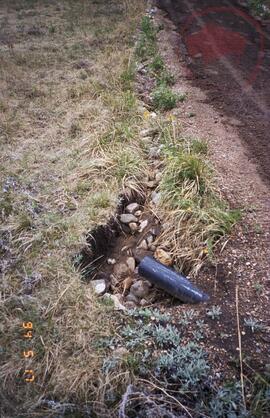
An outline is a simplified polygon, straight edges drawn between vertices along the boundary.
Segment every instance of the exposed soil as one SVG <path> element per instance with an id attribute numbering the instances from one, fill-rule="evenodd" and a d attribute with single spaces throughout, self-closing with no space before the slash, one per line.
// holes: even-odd
<path id="1" fill-rule="evenodd" d="M 195 306 L 197 317 L 205 321 L 205 339 L 200 343 L 208 352 L 218 378 L 231 377 L 239 378 L 239 354 L 236 309 L 236 287 L 239 286 L 239 302 L 240 324 L 245 373 L 249 372 L 251 368 L 263 371 L 269 362 L 269 316 L 268 312 L 270 275 L 269 270 L 270 259 L 269 240 L 270 224 L 269 220 L 270 200 L 269 130 L 270 98 L 267 80 L 270 70 L 270 43 L 266 35 L 270 27 L 262 26 L 248 15 L 247 10 L 240 8 L 231 12 L 231 6 L 236 7 L 236 2 L 221 2 L 218 8 L 212 9 L 216 3 L 212 1 L 173 1 L 159 0 L 155 18 L 164 27 L 159 36 L 160 50 L 168 66 L 176 76 L 176 90 L 187 93 L 189 98 L 173 112 L 182 122 L 185 135 L 207 139 L 211 159 L 217 171 L 217 181 L 225 198 L 229 201 L 231 206 L 244 209 L 244 218 L 242 224 L 238 225 L 230 239 L 221 249 L 218 258 L 205 266 L 195 281 L 200 288 L 208 292 L 211 298 L 209 303 Z M 114 276 L 114 265 L 108 264 L 108 258 L 113 259 L 116 264 L 126 263 L 127 257 L 134 256 L 137 264 L 144 255 L 153 255 L 153 251 L 138 250 L 138 246 L 151 229 L 156 228 L 158 233 L 161 226 L 159 220 L 149 210 L 149 202 L 136 196 L 122 196 L 115 217 L 106 224 L 91 231 L 88 240 L 89 247 L 83 250 L 81 263 L 87 279 L 107 278 L 108 284 L 107 291 L 118 295 L 121 302 L 125 304 L 129 289 L 125 288 L 124 280 L 117 280 Z M 119 217 L 130 202 L 138 202 L 142 211 L 139 221 L 148 220 L 148 225 L 143 233 L 131 233 L 130 229 L 119 221 Z M 147 306 L 154 304 L 175 314 L 190 308 L 153 288 L 147 302 Z M 264 329 L 254 333 L 245 326 L 244 319 L 255 318 Z M 222 313 L 221 318 L 214 320 L 209 318 L 205 312 L 214 305 L 221 307 Z M 138 93 L 147 98 L 151 89 L 147 84 L 147 76 L 139 75 L 142 88 Z M 205 26 L 216 39 L 215 47 L 211 49 L 211 43 L 205 43 Z M 133 283 L 140 279 L 136 270 L 131 275 Z M 199 19 L 190 18 L 195 11 L 199 12 Z M 237 42 L 231 50 L 231 41 Z M 148 190 L 145 196 L 150 196 L 152 190 Z M 265 39 L 262 46 L 262 34 Z"/>
<path id="2" fill-rule="evenodd" d="M 209 334 L 206 346 L 219 370 L 226 374 L 232 374 L 234 369 L 230 367 L 238 356 L 238 341 L 236 315 L 236 286 L 239 285 L 239 308 L 243 355 L 249 366 L 262 371 L 269 362 L 269 313 L 267 307 L 269 303 L 270 225 L 269 219 L 270 203 L 270 166 L 269 162 L 270 138 L 269 134 L 270 88 L 268 83 L 270 70 L 270 26 L 266 21 L 261 25 L 248 15 L 248 11 L 238 6 L 236 2 L 222 1 L 218 3 L 225 8 L 202 14 L 203 10 L 216 6 L 215 1 L 169 1 L 161 0 L 156 3 L 162 9 L 157 11 L 155 19 L 165 28 L 160 33 L 160 50 L 166 62 L 176 76 L 177 80 L 176 90 L 188 93 L 188 100 L 175 111 L 175 115 L 182 121 L 185 134 L 206 139 L 209 145 L 211 157 L 217 172 L 217 179 L 223 194 L 233 207 L 241 207 L 245 210 L 243 222 L 235 230 L 229 241 L 221 251 L 216 267 L 206 266 L 198 278 L 197 283 L 207 289 L 211 296 L 210 305 L 219 305 L 222 310 L 221 320 L 215 321 L 205 318 L 205 306 L 197 306 L 201 316 L 209 324 Z M 230 31 L 230 37 L 239 35 L 247 41 L 244 49 L 231 48 L 231 38 L 224 45 L 225 31 Z M 253 333 L 244 324 L 244 320 L 250 317 L 255 318 L 266 327 L 264 332 Z M 211 46 L 213 36 L 205 47 L 205 32 L 193 40 L 192 36 L 207 27 L 215 36 L 215 46 Z M 261 59 L 256 74 L 251 80 L 250 75 L 256 66 L 258 55 Z M 264 52 L 260 52 L 260 37 L 263 32 L 264 39 Z M 237 7 L 237 14 L 228 13 L 227 8 Z M 198 18 L 189 18 L 196 10 Z"/>

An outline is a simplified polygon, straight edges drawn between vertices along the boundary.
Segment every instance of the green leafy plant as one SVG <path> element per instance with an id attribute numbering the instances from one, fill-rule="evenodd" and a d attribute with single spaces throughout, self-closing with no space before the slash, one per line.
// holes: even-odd
<path id="1" fill-rule="evenodd" d="M 173 109 L 179 101 L 184 101 L 186 97 L 186 95 L 179 95 L 173 92 L 170 88 L 163 84 L 162 84 L 156 88 L 153 92 L 152 97 L 154 107 L 159 110 L 164 110 L 164 111 Z"/>

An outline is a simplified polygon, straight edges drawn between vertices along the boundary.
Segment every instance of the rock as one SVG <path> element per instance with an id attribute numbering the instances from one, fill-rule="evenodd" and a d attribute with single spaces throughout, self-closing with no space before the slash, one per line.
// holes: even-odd
<path id="1" fill-rule="evenodd" d="M 159 182 L 162 180 L 163 174 L 164 173 L 158 172 L 155 177 L 156 181 Z"/>
<path id="2" fill-rule="evenodd" d="M 158 261 L 167 266 L 171 266 L 173 264 L 173 260 L 170 254 L 161 248 L 157 248 L 154 254 L 154 256 Z"/>
<path id="3" fill-rule="evenodd" d="M 125 307 L 128 309 L 133 309 L 137 307 L 137 306 L 134 302 L 130 301 L 126 301 L 128 302 L 125 302 Z"/>
<path id="4" fill-rule="evenodd" d="M 157 205 L 160 202 L 161 198 L 161 193 L 159 192 L 154 191 L 151 196 L 152 200 L 152 202 L 155 204 L 153 205 Z"/>
<path id="5" fill-rule="evenodd" d="M 148 305 L 149 303 L 146 299 L 142 299 L 140 302 L 140 306 L 144 306 L 143 307 Z"/>
<path id="6" fill-rule="evenodd" d="M 130 292 L 127 296 L 126 299 L 126 301 L 135 303 L 136 304 L 140 303 L 139 302 L 139 298 L 138 300 L 137 296 Z"/>
<path id="7" fill-rule="evenodd" d="M 159 157 L 160 153 L 159 147 L 150 147 L 148 154 L 149 158 L 154 159 Z"/>
<path id="8" fill-rule="evenodd" d="M 130 224 L 129 222 L 129 227 L 132 232 L 134 232 L 138 231 L 138 227 L 139 228 L 137 224 L 138 223 L 131 222 Z"/>
<path id="9" fill-rule="evenodd" d="M 105 293 L 103 297 L 103 298 L 110 299 L 113 303 L 116 310 L 126 310 L 126 308 L 120 301 L 121 295 L 112 295 L 108 293 Z"/>
<path id="10" fill-rule="evenodd" d="M 151 245 L 149 248 L 150 250 L 154 252 L 155 250 L 156 252 L 156 246 L 155 245 Z"/>
<path id="11" fill-rule="evenodd" d="M 113 265 L 116 264 L 116 260 L 114 259 L 109 258 L 108 260 L 107 258 L 107 262 L 109 265 Z"/>
<path id="12" fill-rule="evenodd" d="M 141 242 L 138 246 L 139 249 L 142 249 L 147 250 L 148 249 L 148 245 L 146 240 L 145 240 L 141 241 Z"/>
<path id="13" fill-rule="evenodd" d="M 146 182 L 146 186 L 151 189 L 155 188 L 157 186 L 157 182 L 154 180 L 152 181 L 150 181 Z"/>
<path id="14" fill-rule="evenodd" d="M 124 224 L 129 224 L 133 222 L 137 223 L 137 218 L 132 214 L 122 214 L 120 217 L 120 221 Z"/>
<path id="15" fill-rule="evenodd" d="M 142 215 L 142 211 L 140 210 L 137 211 L 133 214 L 137 217 L 140 217 Z"/>
<path id="16" fill-rule="evenodd" d="M 124 263 L 114 264 L 113 274 L 119 279 L 123 278 L 124 277 L 129 274 L 129 269 L 127 265 Z"/>
<path id="17" fill-rule="evenodd" d="M 140 226 L 139 231 L 140 233 L 144 231 L 144 230 L 148 225 L 148 220 L 145 220 L 140 222 Z"/>
<path id="18" fill-rule="evenodd" d="M 130 204 L 125 208 L 126 212 L 130 213 L 131 214 L 132 214 L 138 210 L 139 210 L 139 206 L 140 207 L 138 203 L 132 203 Z"/>
<path id="19" fill-rule="evenodd" d="M 118 358 L 121 359 L 125 357 L 129 354 L 128 350 L 124 347 L 120 347 L 116 348 L 113 352 L 113 356 L 114 358 Z"/>
<path id="20" fill-rule="evenodd" d="M 91 286 L 93 289 L 95 294 L 99 296 L 105 293 L 107 286 L 106 281 L 102 279 L 100 280 L 95 280 L 91 282 L 90 281 Z"/>
<path id="21" fill-rule="evenodd" d="M 148 296 L 150 289 L 149 283 L 145 281 L 141 280 L 139 280 L 131 286 L 130 290 L 130 294 L 132 294 L 138 298 L 144 298 Z"/>
<path id="22" fill-rule="evenodd" d="M 126 261 L 126 263 L 130 271 L 133 272 L 135 269 L 136 265 L 134 257 L 128 257 Z"/>
<path id="23" fill-rule="evenodd" d="M 151 137 L 155 136 L 159 132 L 157 128 L 147 128 L 149 129 L 145 129 L 140 132 L 140 136 L 144 137 L 151 136 Z"/>
<path id="24" fill-rule="evenodd" d="M 123 293 L 124 293 L 130 289 L 130 288 L 133 283 L 133 279 L 130 277 L 126 277 L 128 278 L 124 279 L 122 285 L 123 283 Z"/>
<path id="25" fill-rule="evenodd" d="M 146 239 L 148 246 L 151 246 L 152 242 L 153 244 L 154 238 L 152 234 L 149 234 L 146 238 Z"/>

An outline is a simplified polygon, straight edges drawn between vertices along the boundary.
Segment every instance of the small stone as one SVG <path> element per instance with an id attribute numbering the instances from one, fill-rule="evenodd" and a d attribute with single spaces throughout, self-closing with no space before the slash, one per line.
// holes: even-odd
<path id="1" fill-rule="evenodd" d="M 150 158 L 154 159 L 159 157 L 160 153 L 159 147 L 150 147 L 148 154 L 149 158 Z"/>
<path id="2" fill-rule="evenodd" d="M 173 264 L 173 260 L 170 254 L 164 250 L 160 248 L 157 248 L 155 252 L 154 256 L 158 261 L 167 266 L 171 266 Z"/>
<path id="3" fill-rule="evenodd" d="M 130 224 L 129 222 L 129 227 L 132 232 L 134 232 L 138 231 L 138 227 L 139 228 L 137 224 L 138 223 L 131 222 Z"/>
<path id="4" fill-rule="evenodd" d="M 146 240 L 143 240 L 138 246 L 139 249 L 142 249 L 147 250 L 148 249 L 148 245 Z"/>
<path id="5" fill-rule="evenodd" d="M 99 280 L 95 280 L 90 283 L 93 289 L 95 294 L 98 296 L 103 295 L 101 294 L 105 293 L 107 285 L 106 284 L 105 280 L 101 280 L 103 279 Z"/>
<path id="6" fill-rule="evenodd" d="M 127 265 L 124 263 L 114 264 L 113 274 L 119 279 L 123 278 L 125 276 L 129 273 L 129 269 Z"/>
<path id="7" fill-rule="evenodd" d="M 112 295 L 108 293 L 105 293 L 103 297 L 107 299 L 110 299 L 113 303 L 116 310 L 126 310 L 125 306 L 120 302 L 120 295 Z"/>
<path id="8" fill-rule="evenodd" d="M 126 301 L 128 302 L 125 302 L 125 307 L 128 309 L 133 309 L 137 307 L 137 306 L 134 302 L 130 301 Z"/>
<path id="9" fill-rule="evenodd" d="M 140 207 L 138 203 L 132 203 L 130 204 L 125 208 L 126 212 L 130 213 L 131 214 L 132 214 L 138 210 L 139 210 L 139 206 Z"/>
<path id="10" fill-rule="evenodd" d="M 148 246 L 151 246 L 152 242 L 153 244 L 154 239 L 153 234 L 152 236 L 151 234 L 147 236 L 146 239 Z"/>
<path id="11" fill-rule="evenodd" d="M 144 231 L 144 230 L 148 225 L 148 220 L 145 220 L 140 222 L 140 226 L 139 231 L 140 233 Z"/>
<path id="12" fill-rule="evenodd" d="M 152 181 L 148 181 L 146 184 L 147 187 L 151 189 L 155 188 L 157 186 L 157 182 L 154 180 Z"/>
<path id="13" fill-rule="evenodd" d="M 134 257 L 128 257 L 128 258 L 126 262 L 127 265 L 130 271 L 133 272 L 135 269 L 136 265 Z"/>
<path id="14" fill-rule="evenodd" d="M 129 293 L 126 298 L 127 303 L 128 302 L 132 302 L 136 304 L 140 303 L 139 302 L 138 298 L 137 297 L 137 296 L 132 293 Z"/>
<path id="15" fill-rule="evenodd" d="M 151 196 L 152 198 L 152 203 L 153 201 L 154 205 L 157 205 L 160 201 L 161 197 L 161 193 L 160 192 L 156 192 L 154 191 Z"/>
<path id="16" fill-rule="evenodd" d="M 148 296 L 150 289 L 149 283 L 145 281 L 141 280 L 139 280 L 131 286 L 130 290 L 130 294 L 132 294 L 136 296 L 138 298 L 144 298 L 147 296 Z"/>
<path id="17" fill-rule="evenodd" d="M 154 245 L 152 245 L 148 248 L 152 251 L 155 252 L 156 248 L 156 246 Z"/>
<path id="18" fill-rule="evenodd" d="M 157 182 L 160 182 L 163 176 L 164 175 L 160 172 L 158 172 L 155 177 L 155 178 Z"/>
<path id="19" fill-rule="evenodd" d="M 133 222 L 137 222 L 137 218 L 132 214 L 122 214 L 120 217 L 120 221 L 124 224 L 128 224 Z"/>
<path id="20" fill-rule="evenodd" d="M 116 260 L 114 259 L 109 258 L 108 260 L 107 258 L 107 262 L 109 265 L 113 265 L 116 264 Z"/>
<path id="21" fill-rule="evenodd" d="M 144 307 L 148 305 L 149 303 L 146 299 L 142 299 L 140 302 L 140 306 L 143 306 Z"/>
<path id="22" fill-rule="evenodd" d="M 156 128 L 148 128 L 150 129 L 145 129 L 140 132 L 140 135 L 143 137 L 151 136 L 152 137 L 156 135 L 157 133 L 158 135 L 158 129 Z"/>
<path id="23" fill-rule="evenodd" d="M 137 211 L 133 214 L 137 217 L 140 217 L 142 215 L 142 211 L 140 210 Z"/>

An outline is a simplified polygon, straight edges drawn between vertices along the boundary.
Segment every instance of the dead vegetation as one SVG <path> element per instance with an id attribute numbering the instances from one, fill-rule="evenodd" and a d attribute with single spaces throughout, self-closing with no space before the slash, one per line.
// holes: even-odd
<path id="1" fill-rule="evenodd" d="M 1 349 L 3 355 L 0 372 L 2 385 L 1 396 L 1 416 L 16 416 L 19 410 L 28 416 L 48 396 L 58 399 L 71 399 L 75 402 L 90 399 L 96 391 L 94 385 L 99 373 L 100 357 L 94 346 L 96 335 L 110 333 L 112 318 L 106 315 L 106 307 L 100 306 L 82 282 L 72 263 L 72 258 L 82 246 L 88 230 L 114 213 L 120 188 L 132 187 L 145 178 L 144 150 L 137 146 L 139 125 L 141 118 L 135 95 L 128 87 L 132 74 L 129 66 L 132 40 L 144 6 L 143 2 L 90 2 L 82 0 L 78 2 L 2 2 L 1 7 L 1 91 L 0 95 L 1 111 L 1 234 Z M 22 327 L 22 321 L 33 322 L 33 340 L 25 342 Z M 23 371 L 29 366 L 34 370 L 37 383 L 27 385 L 24 381 Z M 31 361 L 23 359 L 23 350 L 32 349 L 36 355 Z"/>
<path id="2" fill-rule="evenodd" d="M 96 299 L 73 265 L 74 257 L 87 243 L 87 232 L 111 217 L 115 213 L 121 191 L 141 193 L 150 174 L 148 158 L 153 139 L 142 137 L 141 130 L 146 127 L 158 132 L 154 139 L 159 148 L 162 176 L 159 187 L 162 198 L 157 208 L 150 204 L 149 210 L 159 214 L 166 227 L 159 239 L 162 246 L 172 251 L 177 266 L 195 275 L 220 238 L 228 233 L 238 217 L 238 213 L 230 211 L 218 196 L 206 157 L 207 145 L 198 139 L 181 138 L 181 128 L 173 119 L 173 115 L 151 114 L 151 106 L 161 110 L 169 110 L 179 101 L 185 100 L 185 95 L 178 95 L 171 88 L 174 78 L 166 69 L 158 53 L 156 42 L 156 30 L 147 17 L 142 20 L 142 36 L 136 47 L 137 55 L 143 59 L 156 83 L 151 105 L 147 110 L 138 99 L 133 86 L 136 68 L 133 57 L 134 35 L 145 9 L 144 1 L 86 1 L 44 2 L 26 1 L 4 2 L 2 9 L 0 100 L 1 176 L 2 189 L 0 197 L 1 218 L 0 239 L 1 265 L 1 341 L 2 360 L 0 370 L 2 388 L 0 397 L 2 416 L 123 416 L 134 413 L 173 416 L 175 411 L 191 416 L 193 410 L 190 405 L 186 408 L 174 395 L 174 387 L 166 385 L 173 368 L 172 360 L 179 355 L 193 357 L 195 372 L 188 379 L 183 373 L 183 364 L 179 362 L 177 373 L 186 384 L 196 383 L 207 376 L 208 366 L 204 359 L 206 354 L 197 345 L 176 350 L 175 343 L 181 339 L 178 330 L 164 325 L 164 319 L 158 311 L 148 313 L 157 323 L 152 328 L 142 327 L 141 317 L 147 316 L 147 310 L 140 314 L 138 323 L 133 326 L 131 342 L 126 324 L 131 320 L 114 315 L 110 301 Z M 155 349 L 168 349 L 159 365 L 163 386 L 148 380 L 153 370 L 143 378 L 138 361 L 156 364 L 157 352 L 145 353 L 140 349 L 120 361 L 107 355 L 120 344 L 137 350 L 148 338 Z M 215 392 L 221 413 L 233 410 L 239 391 L 229 390 L 229 401 L 223 402 L 222 393 Z M 33 322 L 33 337 L 30 341 L 23 338 L 22 322 Z M 26 384 L 23 373 L 26 368 L 34 370 L 36 379 L 34 384 Z M 23 351 L 34 350 L 34 359 L 23 359 Z M 199 322 L 196 337 L 199 341 L 203 324 Z"/>

